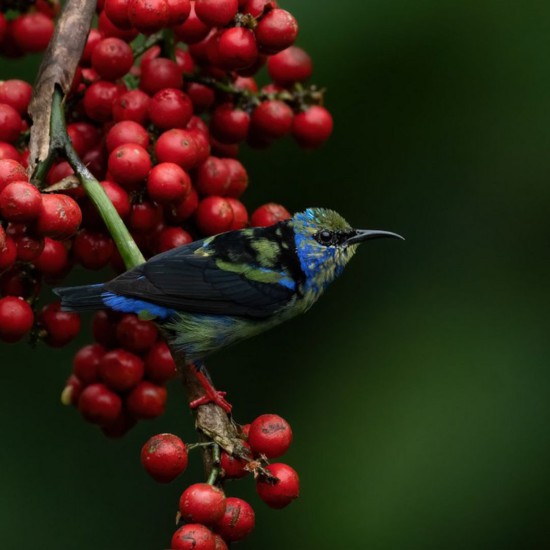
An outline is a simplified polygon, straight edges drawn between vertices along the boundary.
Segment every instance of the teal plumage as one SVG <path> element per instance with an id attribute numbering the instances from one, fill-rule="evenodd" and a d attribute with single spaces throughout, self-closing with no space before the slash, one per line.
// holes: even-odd
<path id="1" fill-rule="evenodd" d="M 118 311 L 132 312 L 149 319 L 154 318 L 160 324 L 171 343 L 184 351 L 189 362 L 200 360 L 218 350 L 264 331 L 307 311 L 342 272 L 362 241 L 382 237 L 400 237 L 394 233 L 354 229 L 335 211 L 311 207 L 290 219 L 266 228 L 249 228 L 217 235 L 161 254 L 105 284 L 55 289 L 62 300 L 62 307 L 68 310 L 100 309 L 106 307 Z"/>

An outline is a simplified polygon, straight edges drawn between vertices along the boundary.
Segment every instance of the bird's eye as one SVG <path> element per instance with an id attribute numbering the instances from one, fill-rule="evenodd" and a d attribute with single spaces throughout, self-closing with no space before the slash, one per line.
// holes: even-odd
<path id="1" fill-rule="evenodd" d="M 334 236 L 332 232 L 327 230 L 322 230 L 324 231 L 320 231 L 317 235 L 317 239 L 319 243 L 324 245 L 328 245 L 332 244 Z"/>

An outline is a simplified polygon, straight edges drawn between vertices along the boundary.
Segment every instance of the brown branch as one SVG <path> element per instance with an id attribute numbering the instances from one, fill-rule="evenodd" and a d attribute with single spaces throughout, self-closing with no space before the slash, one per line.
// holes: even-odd
<path id="1" fill-rule="evenodd" d="M 67 94 L 72 84 L 75 72 L 84 48 L 96 6 L 96 0 L 67 0 L 58 20 L 55 31 L 43 58 L 37 77 L 29 110 L 33 123 L 29 145 L 30 152 L 29 161 L 29 172 L 33 173 L 37 163 L 44 161 L 50 157 L 51 148 L 50 137 L 50 127 L 52 99 L 56 87 L 60 87 L 64 95 Z"/>

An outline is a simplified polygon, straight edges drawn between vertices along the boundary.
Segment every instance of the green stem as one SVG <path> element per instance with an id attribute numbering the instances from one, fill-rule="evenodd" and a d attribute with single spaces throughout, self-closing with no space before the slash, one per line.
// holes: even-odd
<path id="1" fill-rule="evenodd" d="M 213 485 L 217 482 L 220 473 L 221 453 L 219 445 L 215 444 L 212 449 L 212 468 L 207 481 L 208 484 Z"/>
<path id="2" fill-rule="evenodd" d="M 149 36 L 145 40 L 140 43 L 132 43 L 132 51 L 135 59 L 136 59 L 145 53 L 149 49 L 155 45 L 161 43 L 163 38 L 163 34 L 159 32 Z"/>
<path id="3" fill-rule="evenodd" d="M 126 267 L 130 269 L 145 262 L 144 258 L 139 249 L 102 186 L 83 163 L 74 149 L 67 133 L 63 104 L 62 92 L 56 88 L 52 102 L 51 129 L 51 145 L 50 152 L 55 153 L 62 150 L 68 162 L 75 172 L 88 196 L 96 207 L 100 214 L 120 253 Z"/>
<path id="4" fill-rule="evenodd" d="M 163 56 L 173 61 L 176 61 L 176 43 L 174 33 L 172 29 L 166 29 L 162 31 L 162 43 L 161 47 Z"/>

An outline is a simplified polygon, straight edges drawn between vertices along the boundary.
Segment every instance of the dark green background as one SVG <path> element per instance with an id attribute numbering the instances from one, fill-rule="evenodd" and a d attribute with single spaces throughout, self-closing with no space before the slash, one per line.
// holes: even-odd
<path id="1" fill-rule="evenodd" d="M 314 205 L 332 206 L 357 225 L 398 231 L 407 237 L 406 243 L 379 241 L 364 246 L 343 277 L 307 316 L 212 359 L 210 363 L 219 387 L 229 390 L 238 420 L 245 422 L 264 412 L 278 412 L 292 423 L 296 439 L 286 459 L 301 474 L 302 497 L 288 509 L 276 513 L 257 500 L 250 479 L 230 485 L 228 493 L 249 498 L 257 511 L 257 531 L 240 549 L 525 549 L 550 547 L 549 338 L 550 282 L 548 205 L 550 201 L 550 4 L 543 2 L 397 0 L 318 2 L 311 0 L 286 0 L 281 3 L 297 15 L 301 26 L 299 44 L 310 50 L 315 62 L 315 81 L 328 87 L 327 103 L 337 123 L 332 141 L 318 153 L 304 153 L 289 141 L 266 152 L 245 152 L 252 184 L 244 199 L 251 208 L 272 199 L 296 209 Z M 192 421 L 177 383 L 172 389 L 168 414 L 158 421 L 140 424 L 124 441 L 110 441 L 59 403 L 58 395 L 69 372 L 72 353 L 88 338 L 87 332 L 66 351 L 3 346 L 1 353 L 0 547 L 7 549 L 159 550 L 169 544 L 178 496 L 185 485 L 198 479 L 199 464 L 170 486 L 156 486 L 141 470 L 138 451 L 146 438 L 159 431 L 173 431 L 190 440 Z M 1 63 L 0 76 L 22 74 L 23 65 Z"/>

